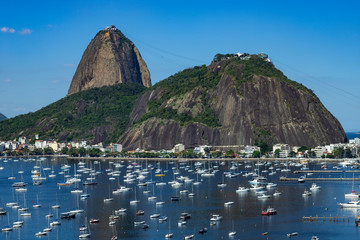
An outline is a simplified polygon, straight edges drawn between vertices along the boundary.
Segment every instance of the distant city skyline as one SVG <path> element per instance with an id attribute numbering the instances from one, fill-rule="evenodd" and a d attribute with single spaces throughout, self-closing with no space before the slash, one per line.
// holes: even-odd
<path id="1" fill-rule="evenodd" d="M 78 1 L 74 2 L 66 1 L 9 1 L 2 4 L 3 10 L 0 16 L 0 112 L 9 118 L 37 110 L 66 96 L 73 75 L 84 51 L 98 31 L 113 24 L 125 34 L 138 48 L 149 69 L 154 84 L 186 68 L 210 63 L 216 53 L 267 53 L 276 67 L 292 80 L 301 83 L 315 92 L 325 106 L 340 122 L 347 132 L 360 131 L 358 120 L 360 116 L 360 96 L 357 92 L 360 88 L 358 60 L 360 53 L 360 17 L 358 13 L 360 3 L 353 1 L 342 2 L 334 1 L 299 2 L 287 1 L 225 1 L 221 2 L 203 1 L 158 1 L 154 2 L 142 1 Z"/>

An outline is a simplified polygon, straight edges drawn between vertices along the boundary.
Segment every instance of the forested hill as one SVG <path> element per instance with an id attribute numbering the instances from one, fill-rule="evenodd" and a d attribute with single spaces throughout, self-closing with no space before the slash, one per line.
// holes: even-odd
<path id="1" fill-rule="evenodd" d="M 22 115 L 0 122 L 0 139 L 8 140 L 24 136 L 34 139 L 34 134 L 40 134 L 41 139 L 57 139 L 62 141 L 81 140 L 88 140 L 93 143 L 103 142 L 107 143 L 116 141 L 125 130 L 129 120 L 129 115 L 137 98 L 143 93 L 146 88 L 140 84 L 134 83 L 123 83 L 117 85 L 91 89 L 70 95 L 35 112 Z"/>

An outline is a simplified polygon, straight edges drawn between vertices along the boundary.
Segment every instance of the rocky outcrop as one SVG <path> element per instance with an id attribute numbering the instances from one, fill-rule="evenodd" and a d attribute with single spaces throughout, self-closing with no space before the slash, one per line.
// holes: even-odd
<path id="1" fill-rule="evenodd" d="M 270 77 L 265 74 L 250 74 L 249 81 L 240 80 L 247 72 L 246 66 L 240 62 L 223 61 L 214 63 L 208 66 L 205 74 L 214 73 L 220 78 L 215 88 L 205 90 L 201 87 L 195 87 L 183 94 L 173 96 L 165 101 L 158 104 L 162 109 L 171 108 L 176 110 L 178 114 L 186 108 L 196 110 L 189 112 L 189 117 L 207 107 L 211 109 L 221 125 L 217 127 L 212 127 L 200 122 L 182 122 L 170 117 L 166 119 L 155 116 L 144 118 L 149 112 L 149 104 L 167 98 L 163 97 L 170 91 L 163 84 L 144 94 L 138 99 L 130 116 L 130 123 L 127 130 L 118 141 L 127 149 L 171 149 L 176 143 L 182 143 L 189 148 L 204 144 L 216 146 L 233 145 L 253 145 L 264 141 L 269 144 L 282 143 L 298 146 L 314 146 L 332 143 L 344 142 L 346 138 L 345 132 L 336 118 L 325 108 L 317 97 L 307 88 L 286 78 Z M 206 101 L 199 101 L 202 97 Z M 181 79 L 185 82 L 189 79 Z"/>
<path id="2" fill-rule="evenodd" d="M 67 95 L 69 95 L 92 88 L 113 85 L 126 82 L 131 82 L 140 83 L 146 87 L 150 87 L 151 83 L 150 74 L 146 64 L 142 58 L 136 46 L 118 30 L 114 27 L 99 31 L 93 40 L 89 44 L 85 51 L 74 75 Z"/>
<path id="3" fill-rule="evenodd" d="M 8 118 L 6 116 L 0 113 L 0 121 L 6 120 Z"/>

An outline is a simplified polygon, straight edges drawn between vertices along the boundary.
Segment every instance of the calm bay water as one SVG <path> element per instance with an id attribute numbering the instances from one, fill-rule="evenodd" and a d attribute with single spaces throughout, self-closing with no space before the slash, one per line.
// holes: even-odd
<path id="1" fill-rule="evenodd" d="M 149 165 L 152 170 L 142 182 L 151 180 L 155 183 L 161 181 L 168 182 L 179 176 L 188 176 L 196 181 L 198 176 L 201 184 L 193 186 L 191 182 L 179 188 L 174 188 L 169 184 L 157 187 L 150 183 L 147 188 L 136 185 L 139 181 L 132 183 L 124 183 L 123 178 L 130 164 L 125 160 L 122 164 L 120 177 L 116 177 L 113 181 L 109 180 L 106 169 L 114 169 L 114 164 L 101 160 L 98 165 L 92 161 L 85 161 L 86 167 L 94 169 L 100 173 L 96 176 L 97 185 L 85 187 L 80 183 L 78 187 L 91 196 L 86 200 L 80 200 L 80 194 L 69 193 L 71 189 L 75 188 L 75 184 L 58 187 L 57 183 L 64 181 L 64 175 L 74 173 L 74 165 L 79 169 L 78 161 L 48 158 L 41 162 L 33 160 L 12 158 L 0 161 L 0 167 L 5 167 L 0 172 L 0 206 L 7 210 L 7 215 L 0 216 L 0 228 L 11 224 L 17 220 L 24 220 L 24 226 L 9 233 L 0 233 L 0 239 L 38 239 L 35 234 L 48 226 L 49 222 L 44 216 L 53 212 L 55 220 L 63 212 L 78 208 L 85 209 L 84 213 L 77 214 L 75 219 L 61 221 L 61 226 L 54 227 L 43 239 L 79 239 L 79 227 L 92 218 L 99 218 L 100 222 L 96 224 L 89 224 L 92 239 L 109 239 L 115 234 L 121 239 L 165 239 L 164 235 L 171 231 L 174 235 L 173 239 L 183 239 L 186 235 L 195 234 L 195 239 L 287 239 L 286 233 L 299 232 L 295 239 L 310 239 L 315 234 L 321 239 L 360 239 L 360 228 L 355 227 L 354 220 L 357 210 L 342 209 L 336 204 L 347 201 L 343 194 L 350 192 L 353 186 L 353 182 L 316 182 L 323 188 L 306 198 L 302 197 L 304 190 L 309 189 L 312 183 L 307 181 L 302 184 L 295 182 L 279 182 L 279 176 L 300 177 L 292 173 L 300 167 L 289 167 L 292 171 L 288 173 L 278 171 L 275 175 L 270 176 L 263 174 L 271 182 L 278 184 L 276 189 L 282 193 L 280 196 L 260 201 L 253 192 L 239 194 L 235 192 L 239 185 L 248 187 L 251 177 L 238 176 L 234 178 L 223 177 L 223 172 L 228 171 L 231 165 L 230 161 L 222 165 L 215 163 L 219 170 L 214 177 L 203 177 L 187 170 L 195 170 L 194 161 L 182 164 L 163 161 L 159 163 L 152 161 L 138 162 L 141 167 L 132 169 L 142 169 Z M 40 186 L 32 186 L 31 171 L 35 165 L 55 170 L 56 178 L 47 178 Z M 344 216 L 346 221 L 332 222 L 334 221 L 302 222 L 302 216 Z M 6 203 L 14 201 L 29 208 L 32 217 L 20 217 L 17 209 L 6 207 Z M 121 215 L 114 226 L 109 226 L 109 217 L 115 209 L 126 208 L 126 214 Z M 28 184 L 26 192 L 16 192 L 12 186 L 13 182 L 20 181 L 22 177 Z M 178 226 L 178 220 L 182 212 L 191 213 L 191 218 L 186 225 Z M 351 173 L 329 174 L 314 174 L 310 177 L 353 177 Z M 261 211 L 269 206 L 275 207 L 278 214 L 273 216 L 261 216 Z M 119 184 L 132 188 L 132 191 L 113 195 L 112 190 L 118 188 Z M 214 226 L 210 226 L 210 213 L 222 215 L 223 219 Z M 159 223 L 158 219 L 150 219 L 150 214 L 158 213 L 169 218 L 166 222 Z M 243 164 L 233 171 L 244 172 L 246 163 L 252 165 L 251 172 L 255 167 L 254 163 L 238 162 Z M 149 226 L 148 230 L 134 225 L 134 221 L 145 221 Z M 165 177 L 155 177 L 155 170 L 159 166 L 165 172 Z M 68 173 L 58 175 L 64 163 L 71 166 Z M 195 193 L 194 198 L 179 192 L 185 189 Z M 321 164 L 309 164 L 309 169 L 321 169 Z M 115 200 L 106 204 L 102 200 L 110 195 Z M 181 200 L 175 203 L 169 199 L 174 196 L 180 196 Z M 202 235 L 197 232 L 204 227 L 208 228 L 208 232 Z M 216 185 L 224 180 L 227 185 L 224 189 Z M 50 209 L 56 203 L 61 205 L 60 210 Z M 144 210 L 144 216 L 135 216 L 138 210 Z M 138 204 L 130 205 L 130 201 L 135 199 L 135 191 Z M 41 208 L 32 208 L 33 202 L 41 204 Z M 173 168 L 179 170 L 181 174 L 173 176 Z M 155 201 L 165 201 L 164 205 L 156 206 Z M 233 205 L 225 207 L 224 202 L 234 201 Z M 238 232 L 233 238 L 227 235 L 232 231 Z M 154 194 L 158 198 L 153 201 L 147 199 Z M 84 173 L 81 177 L 83 182 L 89 175 Z M 359 185 L 355 181 L 354 189 L 359 191 Z M 8 180 L 8 176 L 15 176 L 17 180 Z M 264 170 L 266 166 L 260 166 L 260 171 Z M 335 165 L 328 164 L 328 170 Z M 204 168 L 207 169 L 209 165 L 207 161 Z M 273 168 L 285 168 L 280 165 Z M 274 189 L 267 192 L 272 195 Z M 261 236 L 265 232 L 269 233 L 265 236 Z M 354 177 L 360 177 L 357 172 Z M 148 189 L 149 193 L 142 193 Z M 23 175 L 17 172 L 24 171 Z M 51 171 L 45 171 L 46 175 Z"/>

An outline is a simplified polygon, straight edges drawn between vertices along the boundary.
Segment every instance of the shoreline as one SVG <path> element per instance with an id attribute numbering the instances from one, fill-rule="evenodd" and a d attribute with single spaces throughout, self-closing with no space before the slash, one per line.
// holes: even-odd
<path id="1" fill-rule="evenodd" d="M 65 158 L 71 160 L 122 160 L 135 161 L 137 160 L 142 161 L 146 160 L 159 161 L 176 161 L 180 162 L 189 161 L 301 161 L 324 162 L 341 162 L 350 159 L 339 159 L 305 158 L 148 158 L 126 157 L 74 157 L 67 155 L 38 155 L 34 156 L 1 156 L 0 158 L 38 158 L 42 157 Z M 351 159 L 352 160 L 358 161 L 358 158 Z"/>

